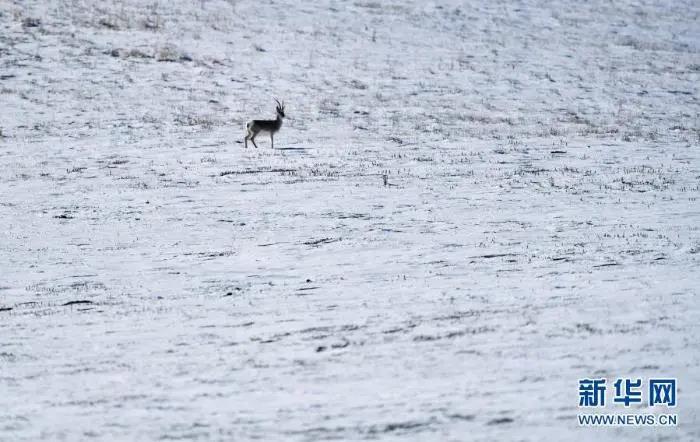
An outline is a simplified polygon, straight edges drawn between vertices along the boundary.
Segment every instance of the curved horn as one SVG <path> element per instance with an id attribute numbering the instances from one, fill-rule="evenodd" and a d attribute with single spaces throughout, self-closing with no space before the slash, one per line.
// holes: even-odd
<path id="1" fill-rule="evenodd" d="M 280 102 L 280 101 L 275 98 L 273 99 L 278 103 L 276 104 L 280 107 L 284 107 L 283 106 Z"/>

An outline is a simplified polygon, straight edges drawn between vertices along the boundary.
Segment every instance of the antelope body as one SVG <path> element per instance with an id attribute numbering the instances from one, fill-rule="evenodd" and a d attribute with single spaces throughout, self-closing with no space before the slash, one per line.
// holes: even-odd
<path id="1" fill-rule="evenodd" d="M 245 147 L 247 148 L 247 143 L 249 139 L 257 149 L 258 146 L 255 142 L 255 137 L 262 132 L 266 132 L 270 134 L 271 142 L 271 147 L 274 148 L 274 134 L 279 131 L 282 125 L 283 119 L 285 117 L 284 108 L 284 104 L 275 99 L 277 103 L 276 112 L 277 116 L 275 120 L 252 120 L 247 123 L 246 126 Z"/>

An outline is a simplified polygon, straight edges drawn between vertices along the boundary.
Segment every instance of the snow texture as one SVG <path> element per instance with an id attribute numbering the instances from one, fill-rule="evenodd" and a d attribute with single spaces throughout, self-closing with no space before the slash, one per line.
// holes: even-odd
<path id="1" fill-rule="evenodd" d="M 696 1 L 383 1 L 2 0 L 0 12 L 0 440 L 322 440 L 700 440 L 700 306 L 699 302 L 700 226 L 700 4 Z M 578 378 L 677 376 L 679 425 L 674 428 L 578 428 Z M 242 147 L 246 119 L 274 117 L 274 96 L 287 102 L 287 118 L 271 150 L 268 137 L 258 136 L 259 149 Z"/>

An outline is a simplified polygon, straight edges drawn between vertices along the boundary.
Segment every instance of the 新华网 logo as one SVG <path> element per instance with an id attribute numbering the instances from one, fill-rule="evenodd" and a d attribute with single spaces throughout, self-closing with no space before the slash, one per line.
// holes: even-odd
<path id="1" fill-rule="evenodd" d="M 578 390 L 578 407 L 599 411 L 607 407 L 619 407 L 623 410 L 637 404 L 642 407 L 646 406 L 652 411 L 657 412 L 666 408 L 676 407 L 677 401 L 677 380 L 673 378 L 650 378 L 645 385 L 642 378 L 617 378 L 611 384 L 611 388 L 608 388 L 607 378 L 585 378 L 579 379 Z M 658 426 L 676 426 L 678 418 L 676 414 L 651 413 L 623 414 L 618 413 L 606 414 L 578 414 L 579 425 L 586 426 L 620 426 L 624 425 L 641 426 L 647 425 Z"/>

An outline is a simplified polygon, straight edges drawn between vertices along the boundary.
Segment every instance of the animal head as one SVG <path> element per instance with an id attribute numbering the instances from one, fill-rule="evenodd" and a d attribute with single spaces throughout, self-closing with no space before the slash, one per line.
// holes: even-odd
<path id="1" fill-rule="evenodd" d="M 280 103 L 280 101 L 275 98 L 275 100 L 277 103 L 276 111 L 278 115 L 284 118 L 285 116 L 285 115 L 284 111 L 285 107 L 284 103 Z"/>

